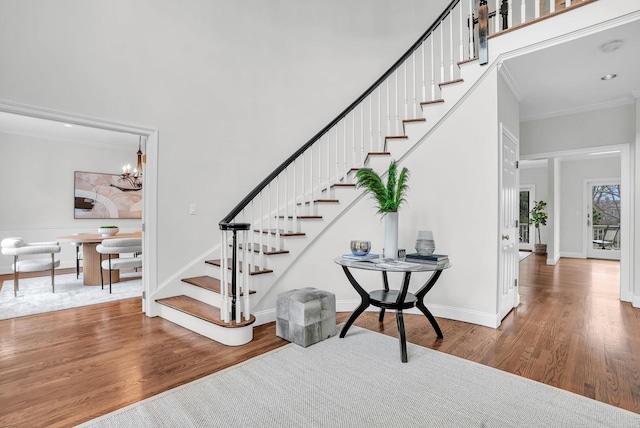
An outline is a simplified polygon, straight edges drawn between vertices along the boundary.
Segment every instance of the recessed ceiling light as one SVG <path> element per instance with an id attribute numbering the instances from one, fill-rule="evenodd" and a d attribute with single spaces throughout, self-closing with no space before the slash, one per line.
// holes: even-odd
<path id="1" fill-rule="evenodd" d="M 73 125 L 66 123 L 65 122 L 64 126 L 70 128 L 73 126 Z"/>
<path id="2" fill-rule="evenodd" d="M 601 76 L 601 80 L 611 80 L 617 77 L 617 74 L 608 74 L 602 77 Z"/>
<path id="3" fill-rule="evenodd" d="M 601 46 L 600 45 L 600 50 L 605 53 L 613 52 L 614 51 L 618 49 L 623 45 L 623 41 L 619 40 L 616 40 L 606 43 Z"/>

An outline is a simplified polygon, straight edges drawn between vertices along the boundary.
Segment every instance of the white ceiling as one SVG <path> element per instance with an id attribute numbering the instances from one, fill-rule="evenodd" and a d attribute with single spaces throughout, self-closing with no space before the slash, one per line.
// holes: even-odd
<path id="1" fill-rule="evenodd" d="M 621 26 L 515 58 L 506 60 L 503 64 L 509 80 L 520 101 L 520 118 L 524 121 L 631 103 L 635 101 L 635 96 L 640 96 L 640 20 Z M 618 40 L 623 42 L 622 46 L 613 52 L 605 53 L 600 48 L 607 43 Z M 600 78 L 609 73 L 618 74 L 615 79 L 605 81 Z"/>
<path id="2" fill-rule="evenodd" d="M 520 103 L 520 118 L 524 121 L 631 103 L 640 93 L 640 20 L 578 39 L 504 61 L 503 70 Z M 0 132 L 4 132 L 43 137 L 55 140 L 69 141 L 115 148 L 129 148 L 137 146 L 139 136 L 76 125 L 69 127 L 59 122 L 0 112 Z M 616 40 L 623 41 L 621 48 L 605 54 L 600 48 L 605 44 Z M 603 81 L 600 77 L 612 73 L 618 74 L 614 80 Z"/>
<path id="3" fill-rule="evenodd" d="M 75 142 L 73 143 L 87 144 L 114 149 L 125 149 L 137 148 L 139 139 L 138 135 L 95 128 L 84 126 L 67 124 L 60 122 L 4 112 L 0 112 L 0 132 L 30 136 L 49 139 L 56 141 Z"/>

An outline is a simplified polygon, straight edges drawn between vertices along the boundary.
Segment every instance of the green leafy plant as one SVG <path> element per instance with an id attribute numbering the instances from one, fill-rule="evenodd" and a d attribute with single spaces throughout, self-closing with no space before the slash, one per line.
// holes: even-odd
<path id="1" fill-rule="evenodd" d="M 536 229 L 537 233 L 537 243 L 541 245 L 540 226 L 546 226 L 546 224 L 548 217 L 547 213 L 544 211 L 546 207 L 547 203 L 543 201 L 534 201 L 534 205 L 530 212 L 530 220 Z"/>
<path id="2" fill-rule="evenodd" d="M 112 228 L 117 228 L 117 226 L 100 226 L 99 228 L 105 229 Z"/>
<path id="3" fill-rule="evenodd" d="M 373 198 L 377 201 L 379 214 L 384 215 L 390 212 L 397 212 L 400 206 L 405 202 L 405 194 L 408 189 L 407 182 L 410 176 L 408 169 L 403 167 L 398 176 L 398 167 L 396 161 L 392 161 L 387 171 L 387 180 L 386 185 L 378 174 L 370 168 L 362 168 L 358 170 L 356 174 L 357 182 L 356 187 L 364 189 L 366 193 L 370 193 Z"/>

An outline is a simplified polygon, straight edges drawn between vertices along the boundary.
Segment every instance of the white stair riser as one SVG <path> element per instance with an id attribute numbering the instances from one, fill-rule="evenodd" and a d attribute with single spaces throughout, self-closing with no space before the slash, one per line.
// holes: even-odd
<path id="1" fill-rule="evenodd" d="M 172 322 L 195 332 L 208 338 L 228 346 L 239 346 L 250 342 L 253 338 L 253 325 L 235 328 L 227 328 L 216 325 L 178 310 L 168 307 L 164 305 L 160 305 L 159 316 Z"/>
<path id="2" fill-rule="evenodd" d="M 208 304 L 215 307 L 220 308 L 220 304 L 221 298 L 220 294 L 185 282 L 183 289 L 184 291 L 184 295 Z M 218 274 L 217 276 L 212 276 L 217 278 Z"/>

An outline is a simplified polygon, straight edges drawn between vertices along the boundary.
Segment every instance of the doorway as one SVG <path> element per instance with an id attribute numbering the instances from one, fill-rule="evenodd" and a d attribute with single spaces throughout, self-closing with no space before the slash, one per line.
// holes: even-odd
<path id="1" fill-rule="evenodd" d="M 143 231 L 143 245 L 145 253 L 145 262 L 142 269 L 143 297 L 142 303 L 144 312 L 149 312 L 148 303 L 144 297 L 157 288 L 156 270 L 150 266 L 156 266 L 157 254 L 157 248 L 155 232 L 157 228 L 157 161 L 158 130 L 142 126 L 136 126 L 66 113 L 47 109 L 7 102 L 0 102 L 0 113 L 4 116 L 14 116 L 19 126 L 24 125 L 31 131 L 27 132 L 11 131 L 16 134 L 32 135 L 35 127 L 30 125 L 31 121 L 48 122 L 56 129 L 72 129 L 87 131 L 93 137 L 81 139 L 76 146 L 80 149 L 95 137 L 99 139 L 99 135 L 108 135 L 107 141 L 111 142 L 115 140 L 112 136 L 120 134 L 129 134 L 136 135 L 134 152 L 138 146 L 139 136 L 146 138 L 145 157 L 146 159 L 144 177 L 142 218 L 141 227 Z M 14 236 L 20 227 L 20 232 L 25 234 L 26 240 L 31 241 L 41 240 L 42 236 L 52 241 L 56 236 L 72 234 L 67 229 L 74 229 L 75 225 L 60 222 L 61 226 L 54 225 L 44 232 L 42 228 L 36 229 L 37 236 L 27 236 L 30 230 L 27 224 L 15 227 L 8 223 L 1 226 Z M 57 138 L 49 137 L 54 143 Z M 4 271 L 10 273 L 10 267 Z M 60 141 L 68 141 L 67 137 Z M 93 225 L 89 226 L 93 232 Z M 73 196 L 73 186 L 71 190 Z"/>

